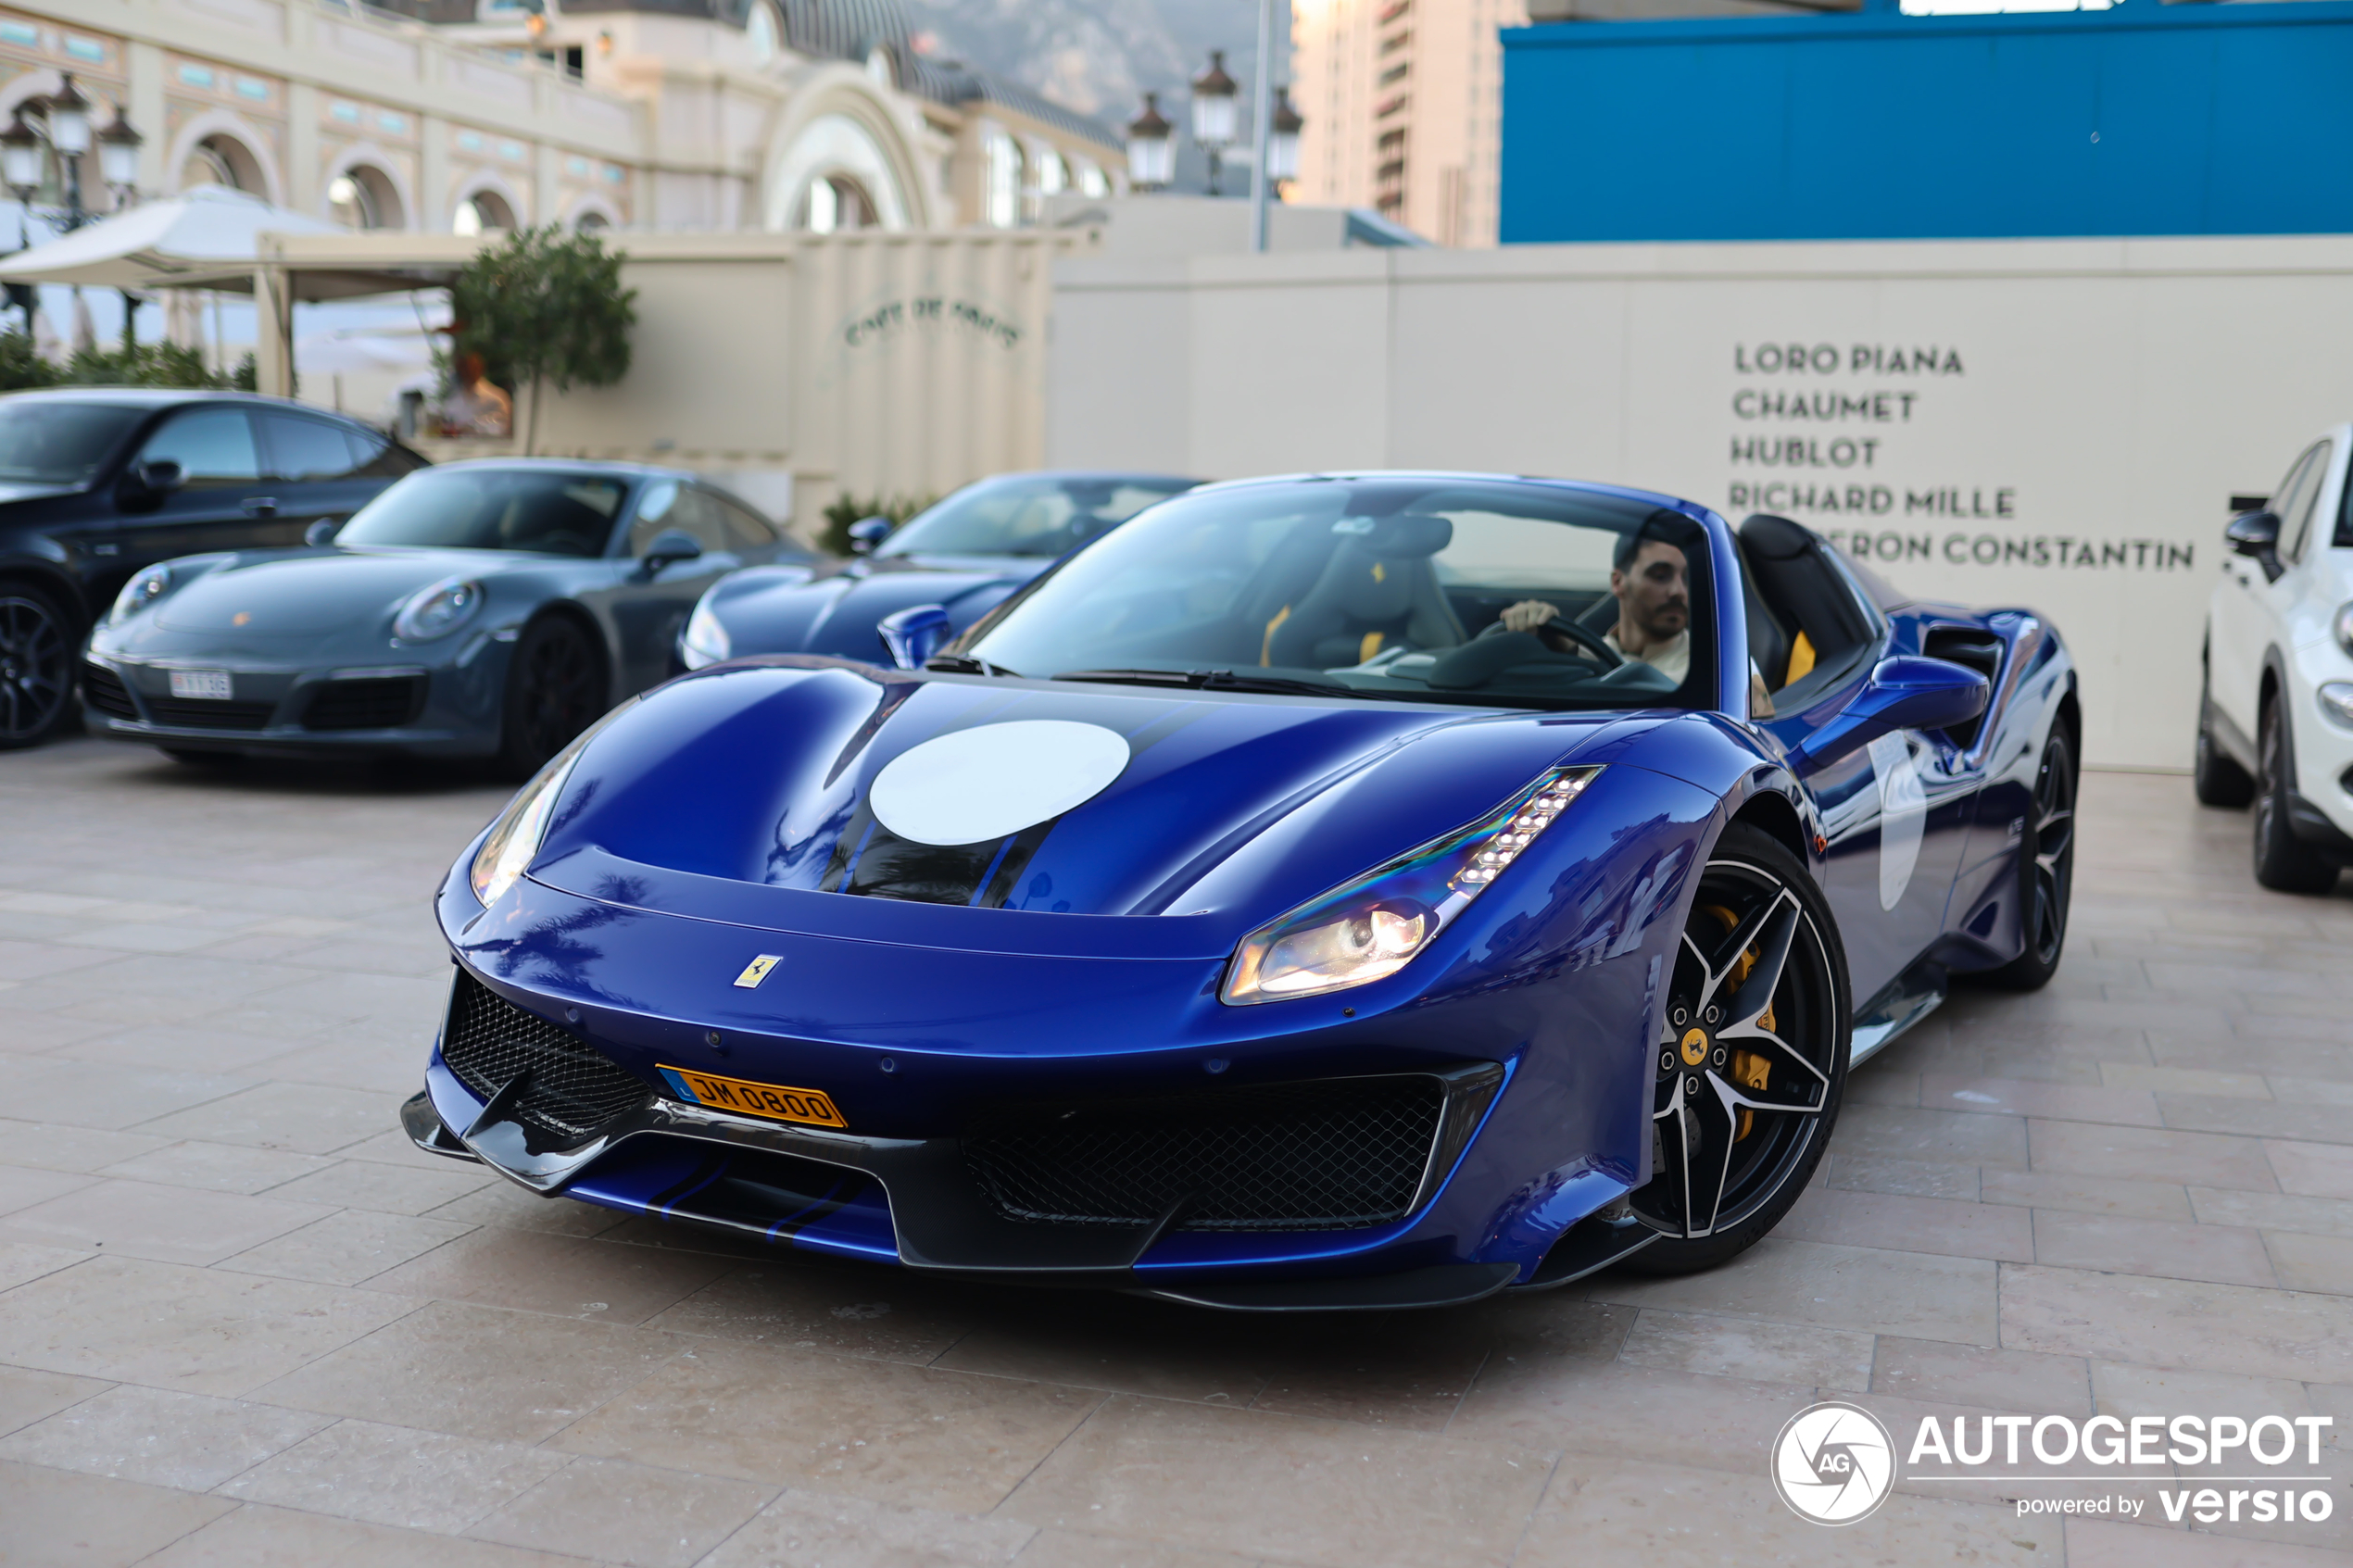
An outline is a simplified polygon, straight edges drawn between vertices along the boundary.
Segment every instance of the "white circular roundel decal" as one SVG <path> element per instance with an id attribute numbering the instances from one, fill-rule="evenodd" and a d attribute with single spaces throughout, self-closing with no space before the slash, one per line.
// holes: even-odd
<path id="1" fill-rule="evenodd" d="M 1076 808 L 1117 779 L 1131 757 L 1126 739 L 1103 726 L 1067 721 L 1014 721 L 950 733 L 918 744 L 885 765 L 870 786 L 869 802 L 876 819 L 900 839 L 935 846 L 964 845 L 1002 837 Z"/>

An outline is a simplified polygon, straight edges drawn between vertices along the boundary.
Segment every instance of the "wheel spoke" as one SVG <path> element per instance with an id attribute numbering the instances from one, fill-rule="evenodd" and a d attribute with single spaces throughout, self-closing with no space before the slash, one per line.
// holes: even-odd
<path id="1" fill-rule="evenodd" d="M 1689 1080 L 1678 1079 L 1670 1087 L 1670 1103 L 1655 1114 L 1655 1125 L 1668 1140 L 1664 1171 L 1675 1197 L 1686 1238 L 1711 1235 L 1721 1205 L 1733 1150 L 1735 1123 L 1732 1111 L 1719 1095 L 1685 1095 L 1682 1087 Z"/>
<path id="2" fill-rule="evenodd" d="M 1721 961 L 1709 961 L 1686 932 L 1685 943 L 1700 955 L 1705 978 L 1696 1006 L 1703 1010 L 1713 1001 L 1725 980 L 1738 965 L 1743 955 L 1758 941 L 1758 934 L 1790 897 L 1783 889 L 1777 897 L 1743 920 L 1718 947 Z"/>
<path id="3" fill-rule="evenodd" d="M 1726 1028 L 1755 1023 L 1772 1008 L 1796 927 L 1800 909 L 1786 893 L 1766 910 L 1755 944 L 1755 960 L 1725 1005 Z"/>
<path id="4" fill-rule="evenodd" d="M 1780 1035 L 1764 1028 L 1753 1020 L 1719 1032 L 1717 1038 L 1726 1045 L 1764 1046 L 1776 1065 L 1801 1070 L 1822 1091 L 1827 1091 L 1829 1078 L 1822 1071 Z M 1819 1103 L 1817 1099 L 1807 1109 L 1819 1109 Z M 1781 1104 L 1772 1109 L 1790 1109 Z"/>

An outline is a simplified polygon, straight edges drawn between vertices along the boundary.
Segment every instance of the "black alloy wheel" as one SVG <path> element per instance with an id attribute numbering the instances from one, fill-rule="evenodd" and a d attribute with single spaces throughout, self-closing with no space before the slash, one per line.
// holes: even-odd
<path id="1" fill-rule="evenodd" d="M 2038 771 L 2027 827 L 2020 842 L 2019 903 L 2026 942 L 2018 959 L 1973 978 L 1996 988 L 2023 991 L 2041 988 L 2055 975 L 2063 951 L 2071 897 L 2076 796 L 2079 775 L 2068 730 L 2056 726 L 2045 746 Z"/>
<path id="2" fill-rule="evenodd" d="M 1629 1198 L 1637 1217 L 1664 1235 L 1624 1264 L 1637 1273 L 1683 1273 L 1725 1262 L 1773 1229 L 1803 1191 L 1822 1156 L 1842 1099 L 1851 1034 L 1851 1008 L 1843 949 L 1827 903 L 1795 856 L 1764 832 L 1738 822 L 1726 830 L 1701 876 L 1665 1003 L 1662 1033 L 1654 1048 L 1653 1173 Z"/>
<path id="3" fill-rule="evenodd" d="M 2210 696 L 2210 675 L 2202 658 L 2202 677 L 2199 721 L 2195 743 L 2193 782 L 2195 797 L 2205 806 L 2243 809 L 2255 796 L 2255 782 L 2242 766 L 2215 744 L 2211 732 L 2213 709 Z"/>
<path id="4" fill-rule="evenodd" d="M 2261 885 L 2273 890 L 2309 894 L 2330 892 L 2338 877 L 2336 865 L 2294 836 L 2287 797 L 2291 788 L 2285 714 L 2276 695 L 2263 707 L 2259 747 L 2259 773 L 2254 804 L 2252 845 L 2254 879 Z"/>
<path id="5" fill-rule="evenodd" d="M 516 644 L 508 674 L 501 739 L 501 759 L 508 771 L 528 777 L 606 711 L 602 658 L 586 634 L 569 618 L 547 617 L 527 627 Z"/>
<path id="6" fill-rule="evenodd" d="M 58 605 L 41 590 L 19 583 L 0 583 L 0 751 L 35 746 L 52 737 L 66 720 L 73 690 L 76 641 L 69 620 Z"/>

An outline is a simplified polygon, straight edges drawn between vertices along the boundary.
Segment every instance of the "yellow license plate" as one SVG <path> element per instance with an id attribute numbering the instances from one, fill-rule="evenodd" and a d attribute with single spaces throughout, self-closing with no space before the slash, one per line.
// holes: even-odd
<path id="1" fill-rule="evenodd" d="M 829 1098 L 821 1091 L 746 1081 L 666 1065 L 659 1069 L 673 1088 L 690 1101 L 708 1108 L 787 1122 L 847 1130 L 847 1123 Z"/>

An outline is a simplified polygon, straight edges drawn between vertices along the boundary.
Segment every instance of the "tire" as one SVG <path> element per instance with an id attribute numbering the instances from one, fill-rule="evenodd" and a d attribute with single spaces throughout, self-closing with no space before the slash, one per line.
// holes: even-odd
<path id="1" fill-rule="evenodd" d="M 563 616 L 547 616 L 528 625 L 516 643 L 510 664 L 502 712 L 500 759 L 503 770 L 518 777 L 530 777 L 607 709 L 603 662 L 600 651 L 576 622 Z"/>
<path id="2" fill-rule="evenodd" d="M 2073 828 L 2080 771 L 2073 758 L 2071 737 L 2063 726 L 2057 726 L 2047 740 L 2038 770 L 2027 830 L 2020 844 L 2019 901 L 2026 943 L 2019 957 L 2002 967 L 1970 977 L 1979 984 L 2007 990 L 2029 991 L 2044 987 L 2057 972 L 2062 956 L 2071 899 L 2071 879 L 2075 837 Z"/>
<path id="3" fill-rule="evenodd" d="M 1629 1196 L 1638 1218 L 1666 1234 L 1620 1265 L 1639 1274 L 1680 1274 L 1725 1263 L 1773 1229 L 1804 1191 L 1826 1148 L 1843 1097 L 1851 1042 L 1851 999 L 1843 946 L 1828 904 L 1800 861 L 1768 834 L 1737 822 L 1721 836 L 1700 879 L 1665 1004 L 1664 1033 L 1654 1047 L 1653 1177 Z"/>
<path id="4" fill-rule="evenodd" d="M 2256 792 L 2255 781 L 2245 769 L 2214 743 L 2211 733 L 2210 678 L 2202 674 L 2200 714 L 2195 746 L 2193 780 L 2195 797 L 2203 805 L 2231 809 L 2244 809 L 2251 803 Z"/>
<path id="5" fill-rule="evenodd" d="M 2338 877 L 2335 864 L 2295 837 L 2291 826 L 2287 797 L 2291 789 L 2287 753 L 2289 739 L 2282 703 L 2275 696 L 2265 705 L 2260 722 L 2259 756 L 2260 769 L 2254 803 L 2252 847 L 2253 875 L 2259 885 L 2278 891 L 2310 894 L 2330 892 Z"/>
<path id="6" fill-rule="evenodd" d="M 0 583 L 0 751 L 38 746 L 57 736 L 72 712 L 79 641 L 73 619 L 49 593 L 25 583 Z"/>

